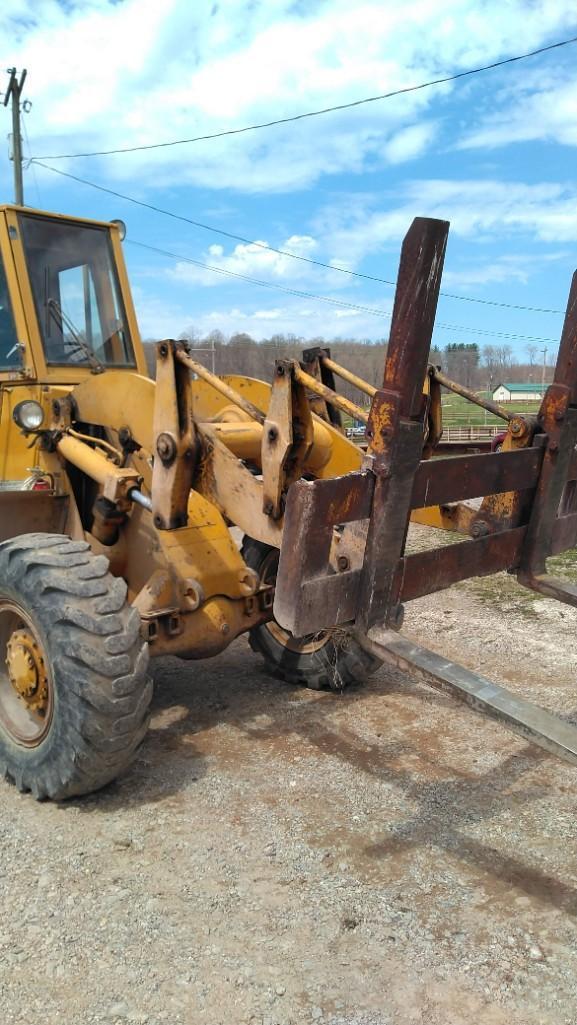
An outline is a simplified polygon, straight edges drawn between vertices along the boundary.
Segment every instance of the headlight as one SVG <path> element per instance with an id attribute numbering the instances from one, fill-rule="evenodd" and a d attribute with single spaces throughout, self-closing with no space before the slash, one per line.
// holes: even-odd
<path id="1" fill-rule="evenodd" d="M 33 431 L 37 430 L 41 427 L 44 420 L 44 413 L 40 404 L 34 400 L 25 400 L 18 403 L 15 407 L 12 414 L 14 420 L 21 429 L 27 431 Z"/>
<path id="2" fill-rule="evenodd" d="M 117 228 L 119 232 L 120 239 L 121 243 L 125 239 L 126 235 L 126 226 L 124 222 L 120 219 L 113 219 L 110 223 L 114 224 Z"/>

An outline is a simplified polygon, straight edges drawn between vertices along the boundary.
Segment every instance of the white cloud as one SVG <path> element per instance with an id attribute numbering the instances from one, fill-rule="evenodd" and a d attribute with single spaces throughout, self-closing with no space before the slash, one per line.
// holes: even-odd
<path id="1" fill-rule="evenodd" d="M 378 209 L 376 197 L 351 196 L 346 204 L 337 201 L 320 211 L 315 221 L 316 234 L 337 261 L 342 252 L 355 266 L 364 256 L 386 250 L 394 254 L 415 215 L 449 219 L 451 236 L 463 238 L 479 244 L 493 240 L 523 236 L 533 241 L 556 244 L 577 241 L 577 187 L 573 184 L 547 182 L 532 184 L 512 181 L 431 179 L 408 181 L 393 205 L 386 209 Z"/>
<path id="2" fill-rule="evenodd" d="M 528 284 L 535 272 L 542 268 L 543 264 L 567 259 L 569 254 L 566 252 L 542 253 L 532 255 L 525 253 L 514 253 L 498 256 L 489 262 L 484 262 L 468 265 L 459 264 L 457 269 L 448 269 L 443 272 L 443 288 L 457 289 L 462 292 L 475 287 L 510 282 L 517 282 L 523 285 Z"/>
<path id="3" fill-rule="evenodd" d="M 266 310 L 259 310 L 255 311 L 252 315 L 254 319 L 263 321 L 278 320 L 282 315 L 282 310 L 278 309 L 270 309 Z"/>
<path id="4" fill-rule="evenodd" d="M 480 8 L 478 0 L 444 0 L 442 14 L 434 0 L 408 0 L 404 3 L 368 0 L 352 7 L 349 0 L 314 0 L 303 6 L 288 0 L 267 0 L 267 4 L 235 0 L 212 6 L 172 0 L 160 4 L 145 0 L 68 0 L 4 0 L 0 12 L 0 37 L 11 41 L 5 64 L 29 67 L 28 95 L 35 103 L 28 125 L 36 154 L 88 151 L 181 138 L 275 118 L 413 84 L 448 70 L 458 70 L 537 46 L 574 27 L 574 0 L 550 0 L 545 4 L 527 4 L 525 0 L 487 0 Z M 306 188 L 326 174 L 359 173 L 420 155 L 433 141 L 435 131 L 429 115 L 456 87 L 446 85 L 320 118 L 213 142 L 106 159 L 100 174 L 129 182 L 134 189 L 188 184 L 253 192 Z M 559 104 L 551 121 L 554 136 L 574 141 L 574 106 Z M 86 174 L 86 164 L 73 162 L 74 171 Z"/>
<path id="5" fill-rule="evenodd" d="M 501 91 L 497 97 L 498 109 L 483 117 L 478 124 L 466 133 L 459 143 L 461 149 L 481 148 L 485 149 L 532 141 L 552 141 L 571 146 L 577 146 L 577 72 L 572 70 L 569 74 L 554 70 L 524 75 L 519 83 Z"/>
<path id="6" fill-rule="evenodd" d="M 253 243 L 238 243 L 230 255 L 226 255 L 223 245 L 217 244 L 210 245 L 202 261 L 208 265 L 207 269 L 185 262 L 178 262 L 175 267 L 167 272 L 168 277 L 177 280 L 209 286 L 222 285 L 223 275 L 215 274 L 211 268 L 224 272 L 224 277 L 228 274 L 255 277 L 269 281 L 294 281 L 300 277 L 306 276 L 310 278 L 310 265 L 287 254 L 312 258 L 317 246 L 316 240 L 308 235 L 293 235 L 275 247 L 285 252 L 277 252 L 265 247 L 269 244 L 263 240 L 257 240 Z"/>
<path id="7" fill-rule="evenodd" d="M 422 123 L 409 126 L 393 135 L 384 147 L 384 151 L 390 163 L 397 164 L 415 158 L 423 153 L 430 143 L 436 133 L 436 125 L 432 123 Z"/>
<path id="8" fill-rule="evenodd" d="M 304 301 L 288 301 L 286 305 L 267 308 L 231 306 L 190 315 L 182 323 L 192 325 L 202 336 L 217 328 L 227 336 L 240 331 L 246 332 L 257 340 L 268 338 L 273 334 L 293 334 L 304 339 L 319 337 L 352 337 L 365 338 L 387 337 L 389 321 L 356 311 L 340 310 L 329 306 L 313 305 Z"/>

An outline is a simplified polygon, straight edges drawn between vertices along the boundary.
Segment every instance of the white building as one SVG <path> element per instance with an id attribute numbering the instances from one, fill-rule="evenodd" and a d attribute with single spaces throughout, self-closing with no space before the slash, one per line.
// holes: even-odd
<path id="1" fill-rule="evenodd" d="M 546 386 L 540 384 L 530 383 L 500 383 L 493 392 L 493 400 L 499 402 L 507 402 L 521 400 L 533 400 L 537 401 L 542 399 Z"/>

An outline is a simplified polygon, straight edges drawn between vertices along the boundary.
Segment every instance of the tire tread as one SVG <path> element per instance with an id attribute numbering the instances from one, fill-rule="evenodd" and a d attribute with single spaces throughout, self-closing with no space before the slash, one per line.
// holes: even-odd
<path id="1" fill-rule="evenodd" d="M 127 603 L 126 583 L 110 574 L 106 557 L 93 555 L 88 544 L 59 535 L 29 534 L 0 544 L 0 589 L 17 596 L 44 634 L 51 661 L 56 704 L 53 724 L 45 740 L 35 748 L 25 748 L 15 743 L 6 731 L 0 728 L 0 772 L 22 791 L 30 791 L 38 799 L 50 798 L 59 800 L 95 791 L 111 781 L 128 766 L 146 732 L 153 686 L 148 676 L 148 649 L 140 634 L 139 612 Z"/>

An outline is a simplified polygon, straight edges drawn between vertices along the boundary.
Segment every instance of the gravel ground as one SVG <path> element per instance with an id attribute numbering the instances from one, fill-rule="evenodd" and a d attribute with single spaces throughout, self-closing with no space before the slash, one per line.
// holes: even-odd
<path id="1" fill-rule="evenodd" d="M 154 662 L 156 693 L 150 734 L 130 774 L 98 795 L 64 805 L 38 804 L 3 783 L 0 787 L 1 1025 L 83 1025 L 136 1023 L 194 1025 L 575 1025 L 577 1018 L 577 896 L 575 826 L 576 771 L 398 672 L 383 669 L 363 688 L 339 696 L 296 689 L 269 679 L 242 638 L 218 658 L 203 663 Z M 575 712 L 575 611 L 528 595 L 502 575 L 414 602 L 407 612 L 405 633 L 564 715 Z"/>

